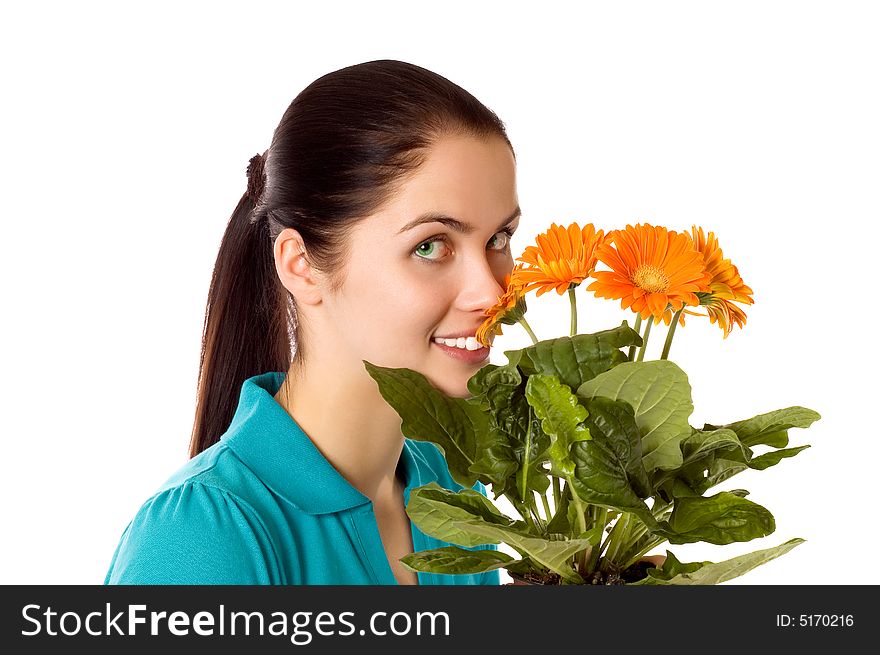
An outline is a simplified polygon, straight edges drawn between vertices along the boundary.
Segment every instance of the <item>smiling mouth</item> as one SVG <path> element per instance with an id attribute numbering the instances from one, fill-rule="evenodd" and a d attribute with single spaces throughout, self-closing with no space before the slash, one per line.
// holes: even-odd
<path id="1" fill-rule="evenodd" d="M 434 337 L 433 340 L 437 344 L 469 351 L 479 350 L 485 347 L 477 341 L 474 336 L 470 336 L 466 337 L 450 338 Z"/>
<path id="2" fill-rule="evenodd" d="M 457 346 L 458 339 L 455 339 L 456 345 L 452 346 L 446 344 L 446 339 L 440 338 L 436 338 L 432 339 L 432 343 L 446 356 L 464 363 L 470 366 L 477 365 L 481 365 L 488 360 L 490 352 L 490 347 L 483 346 L 477 342 L 474 337 L 469 337 L 472 339 L 471 346 L 476 345 L 479 347 L 473 349 L 461 348 Z M 467 346 L 467 338 L 462 338 L 465 339 L 465 346 Z"/>

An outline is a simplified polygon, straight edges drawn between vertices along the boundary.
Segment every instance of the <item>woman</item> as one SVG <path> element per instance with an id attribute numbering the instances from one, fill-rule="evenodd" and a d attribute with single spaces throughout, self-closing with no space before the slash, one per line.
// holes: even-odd
<path id="1" fill-rule="evenodd" d="M 270 149 L 250 161 L 248 189 L 232 215 L 221 244 L 208 297 L 190 461 L 142 506 L 120 539 L 105 582 L 129 584 L 499 584 L 498 570 L 478 575 L 438 575 L 412 572 L 398 561 L 408 553 L 449 545 L 420 533 L 404 512 L 411 489 L 433 481 L 457 491 L 441 451 L 431 443 L 404 439 L 399 415 L 384 401 L 363 363 L 415 369 L 449 396 L 467 397 L 467 380 L 488 360 L 489 348 L 479 347 L 473 337 L 487 309 L 501 296 L 504 277 L 514 267 L 509 242 L 520 213 L 515 182 L 515 157 L 501 120 L 466 91 L 435 73 L 401 61 L 379 60 L 347 67 L 317 79 L 294 99 L 274 133 Z"/>

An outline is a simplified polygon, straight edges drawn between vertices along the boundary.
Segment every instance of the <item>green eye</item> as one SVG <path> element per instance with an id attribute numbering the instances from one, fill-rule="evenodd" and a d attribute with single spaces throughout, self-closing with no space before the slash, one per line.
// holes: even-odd
<path id="1" fill-rule="evenodd" d="M 413 253 L 417 258 L 436 263 L 442 260 L 444 256 L 437 256 L 437 244 L 439 243 L 447 247 L 445 238 L 437 236 L 423 242 L 414 249 Z M 505 252 L 509 246 L 513 232 L 509 229 L 504 229 L 494 235 L 487 245 L 487 247 L 498 252 Z"/>
<path id="2" fill-rule="evenodd" d="M 439 240 L 430 240 L 432 241 L 427 241 L 421 244 L 417 247 L 415 252 L 421 256 L 419 257 L 426 259 L 430 259 L 430 257 L 426 257 L 425 255 L 429 256 L 435 253 L 436 249 L 436 244 Z"/>
<path id="3" fill-rule="evenodd" d="M 495 249 L 502 250 L 507 246 L 510 237 L 506 231 L 502 231 L 493 236 L 493 239 L 498 239 L 499 235 L 503 235 L 502 245 Z"/>

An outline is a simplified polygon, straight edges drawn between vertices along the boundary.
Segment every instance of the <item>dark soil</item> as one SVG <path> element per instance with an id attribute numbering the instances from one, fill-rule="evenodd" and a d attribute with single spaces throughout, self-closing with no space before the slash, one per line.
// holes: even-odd
<path id="1" fill-rule="evenodd" d="M 620 585 L 635 582 L 647 576 L 647 569 L 654 567 L 653 563 L 646 561 L 639 561 L 625 570 L 620 572 L 613 570 L 605 572 L 601 571 L 596 571 L 588 581 L 589 584 Z"/>
<path id="2" fill-rule="evenodd" d="M 657 565 L 649 561 L 642 560 L 637 562 L 621 573 L 621 576 L 625 583 L 635 582 L 644 578 L 647 577 L 647 570 L 651 568 L 655 568 Z"/>
<path id="3" fill-rule="evenodd" d="M 534 572 L 526 572 L 523 574 L 511 574 L 514 579 L 522 580 L 529 584 L 538 585 L 559 585 L 561 582 L 561 576 L 555 573 L 551 572 L 544 575 Z"/>
<path id="4" fill-rule="evenodd" d="M 587 584 L 598 585 L 622 585 L 635 582 L 647 576 L 647 570 L 655 566 L 652 562 L 642 560 L 622 572 L 614 571 L 597 571 L 585 580 Z M 510 574 L 519 584 L 546 585 L 561 585 L 561 578 L 558 574 L 551 572 L 544 574 L 533 572 L 527 572 L 523 574 Z"/>

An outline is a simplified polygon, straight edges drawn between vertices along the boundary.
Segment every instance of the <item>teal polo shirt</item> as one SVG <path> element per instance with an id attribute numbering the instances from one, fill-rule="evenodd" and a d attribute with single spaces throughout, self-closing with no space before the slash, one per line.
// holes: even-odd
<path id="1" fill-rule="evenodd" d="M 243 383 L 233 420 L 219 441 L 186 463 L 141 507 L 123 533 L 111 562 L 104 584 L 284 584 L 397 585 L 383 546 L 371 500 L 351 485 L 324 456 L 274 397 L 287 373 L 271 372 L 249 378 Z M 464 488 L 452 479 L 441 451 L 432 443 L 405 439 L 400 461 L 406 480 L 403 501 L 408 502 L 411 490 L 432 481 L 453 491 Z M 478 574 L 417 574 L 420 585 L 500 585 L 499 570 Z M 415 552 L 451 545 L 424 534 L 410 521 Z M 478 481 L 473 488 L 486 495 L 486 488 Z M 498 549 L 493 544 L 471 549 Z"/>

